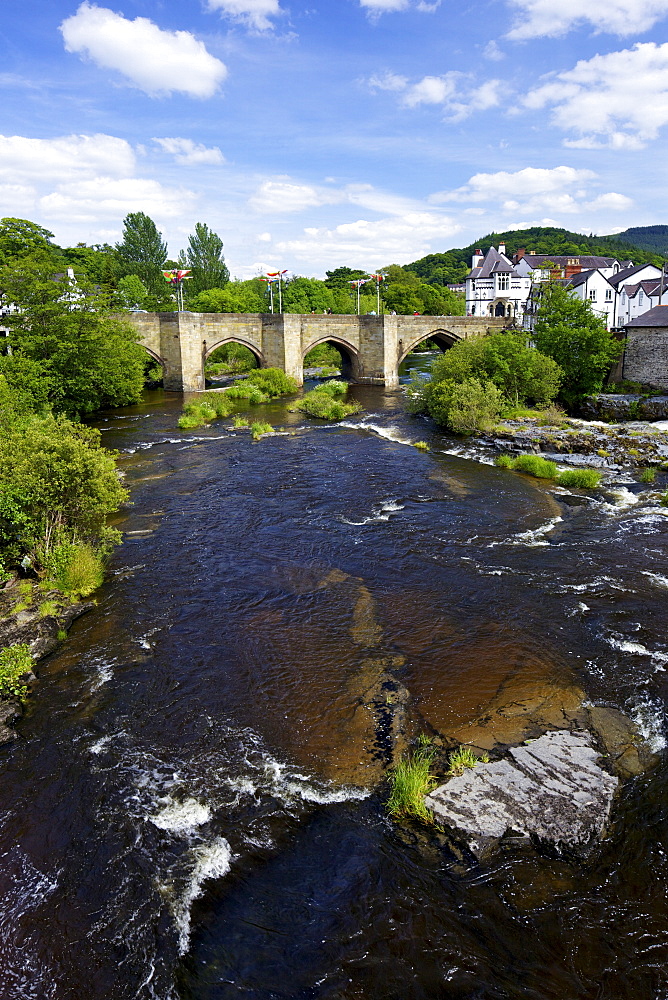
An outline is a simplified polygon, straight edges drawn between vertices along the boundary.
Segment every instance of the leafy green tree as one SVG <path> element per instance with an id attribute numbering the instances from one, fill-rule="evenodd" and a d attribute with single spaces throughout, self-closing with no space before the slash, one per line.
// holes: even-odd
<path id="1" fill-rule="evenodd" d="M 471 378 L 492 382 L 508 401 L 516 405 L 527 402 L 542 403 L 554 399 L 558 392 L 563 375 L 562 370 L 556 362 L 536 349 L 527 345 L 527 334 L 519 333 L 499 333 L 461 341 L 435 360 L 432 366 L 430 387 L 442 382 L 460 383 Z"/>
<path id="2" fill-rule="evenodd" d="M 61 250 L 51 242 L 54 234 L 42 227 L 28 220 L 7 217 L 0 219 L 0 258 L 5 262 L 14 261 L 37 255 L 56 261 L 61 257 Z"/>
<path id="3" fill-rule="evenodd" d="M 335 302 L 333 292 L 324 282 L 318 279 L 296 276 L 285 283 L 283 291 L 283 308 L 285 312 L 300 314 L 309 313 L 314 310 L 319 313 L 333 308 Z"/>
<path id="4" fill-rule="evenodd" d="M 115 287 L 122 274 L 122 269 L 114 247 L 107 244 L 88 246 L 83 243 L 79 243 L 75 247 L 67 248 L 62 251 L 66 265 L 72 267 L 78 277 L 83 277 L 92 282 L 109 290 Z"/>
<path id="5" fill-rule="evenodd" d="M 192 278 L 188 286 L 188 295 L 196 295 L 202 291 L 214 288 L 219 289 L 225 287 L 230 280 L 229 271 L 226 265 L 223 253 L 223 241 L 214 231 L 210 230 L 206 224 L 197 222 L 195 226 L 195 232 L 188 237 L 188 246 L 182 258 L 184 266 L 192 270 Z"/>
<path id="6" fill-rule="evenodd" d="M 137 275 L 132 274 L 125 276 L 119 280 L 116 291 L 112 297 L 112 302 L 123 310 L 140 309 L 145 308 L 148 300 L 148 289 Z"/>
<path id="7" fill-rule="evenodd" d="M 583 396 L 600 391 L 609 372 L 623 351 L 623 343 L 615 339 L 607 329 L 604 319 L 595 315 L 589 301 L 576 299 L 567 289 L 556 283 L 546 282 L 542 289 L 533 337 L 536 347 L 544 354 L 554 359 L 564 372 L 561 395 L 567 404 L 571 405 Z"/>
<path id="8" fill-rule="evenodd" d="M 234 281 L 228 283 L 225 288 L 214 288 L 203 291 L 189 301 L 189 307 L 193 312 L 254 313 L 264 313 L 268 311 L 268 306 L 263 283 L 258 278 L 240 282 Z"/>
<path id="9" fill-rule="evenodd" d="M 326 271 L 326 278 L 324 283 L 330 290 L 341 289 L 349 290 L 350 282 L 367 277 L 367 272 L 357 269 L 352 269 L 345 266 L 341 266 L 331 271 Z"/>
<path id="10" fill-rule="evenodd" d="M 55 411 L 74 414 L 92 412 L 102 407 L 126 405 L 140 399 L 144 378 L 145 352 L 137 342 L 137 334 L 133 327 L 110 314 L 106 299 L 94 287 L 80 283 L 73 284 L 66 276 L 56 280 L 44 261 L 25 260 L 20 265 L 4 268 L 0 275 L 0 286 L 6 299 L 18 305 L 20 310 L 4 320 L 10 331 L 8 341 L 13 356 L 37 362 L 47 375 L 49 390 L 48 401 Z"/>
<path id="11" fill-rule="evenodd" d="M 167 244 L 163 240 L 153 220 L 142 211 L 127 214 L 123 223 L 123 240 L 116 245 L 116 252 L 122 267 L 126 274 L 136 274 L 153 295 L 159 296 L 163 293 L 165 286 L 161 272 L 167 257 Z"/>

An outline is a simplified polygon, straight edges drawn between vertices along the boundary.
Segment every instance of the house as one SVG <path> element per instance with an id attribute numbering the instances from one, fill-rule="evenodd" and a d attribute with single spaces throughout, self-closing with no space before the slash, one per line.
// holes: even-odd
<path id="1" fill-rule="evenodd" d="M 466 314 L 470 316 L 494 316 L 507 317 L 512 321 L 519 322 L 524 312 L 524 305 L 529 295 L 531 287 L 531 278 L 519 272 L 506 254 L 505 244 L 501 243 L 498 248 L 490 247 L 485 255 L 481 249 L 476 249 L 472 261 L 472 269 L 465 282 L 466 292 Z"/>
<path id="2" fill-rule="evenodd" d="M 602 273 L 606 278 L 610 278 L 621 270 L 622 265 L 616 258 L 612 258 L 593 255 L 562 255 L 534 254 L 521 248 L 513 257 L 513 263 L 519 274 L 532 276 L 534 280 L 570 278 L 583 272 L 596 269 Z"/>
<path id="3" fill-rule="evenodd" d="M 595 314 L 605 319 L 607 330 L 616 326 L 617 306 L 617 297 L 616 290 L 602 270 L 595 268 L 588 270 L 584 270 L 574 274 L 570 277 L 554 279 L 556 283 L 568 289 L 574 296 L 582 301 L 588 300 Z"/>
<path id="4" fill-rule="evenodd" d="M 616 289 L 618 297 L 617 324 L 619 328 L 623 327 L 630 321 L 654 306 L 659 304 L 660 295 L 661 269 L 653 264 L 644 264 L 623 268 L 610 280 Z"/>

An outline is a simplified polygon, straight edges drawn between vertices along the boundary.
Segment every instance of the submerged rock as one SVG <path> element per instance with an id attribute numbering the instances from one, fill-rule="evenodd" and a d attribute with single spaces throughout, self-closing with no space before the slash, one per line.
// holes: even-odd
<path id="1" fill-rule="evenodd" d="M 430 793 L 425 800 L 438 821 L 460 835 L 474 853 L 481 855 L 494 846 L 508 832 L 536 838 L 544 842 L 571 847 L 586 845 L 603 833 L 619 780 L 606 772 L 598 763 L 600 756 L 588 732 L 557 731 L 547 733 L 526 746 L 511 748 L 507 758 L 489 763 L 480 763 L 460 776 L 454 777 Z"/>

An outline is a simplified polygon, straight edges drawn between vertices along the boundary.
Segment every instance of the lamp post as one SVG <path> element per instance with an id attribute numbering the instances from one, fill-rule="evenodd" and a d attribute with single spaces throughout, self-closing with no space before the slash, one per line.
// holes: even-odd
<path id="1" fill-rule="evenodd" d="M 360 287 L 365 284 L 367 279 L 357 279 L 350 282 L 351 286 L 356 289 L 357 309 L 357 315 L 361 314 L 360 313 Z"/>
<path id="2" fill-rule="evenodd" d="M 279 313 L 282 312 L 282 282 L 283 276 L 287 273 L 287 269 L 286 269 L 275 272 L 267 272 L 267 280 L 272 282 L 277 280 L 279 291 Z M 273 311 L 273 294 L 272 296 L 272 313 Z"/>
<path id="3" fill-rule="evenodd" d="M 379 316 L 381 312 L 380 301 L 380 284 L 384 279 L 385 275 L 381 272 L 376 273 L 369 274 L 370 279 L 375 281 L 376 285 L 377 303 L 377 313 Z"/>

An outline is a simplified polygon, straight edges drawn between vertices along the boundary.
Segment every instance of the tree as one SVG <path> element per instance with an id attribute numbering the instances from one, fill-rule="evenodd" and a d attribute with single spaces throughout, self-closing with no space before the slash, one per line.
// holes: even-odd
<path id="1" fill-rule="evenodd" d="M 341 266 L 331 271 L 326 271 L 325 285 L 331 290 L 344 289 L 349 289 L 349 282 L 367 277 L 367 272 L 357 269 L 352 269 L 345 266 Z"/>
<path id="2" fill-rule="evenodd" d="M 189 308 L 194 312 L 249 313 L 264 313 L 268 311 L 264 287 L 260 279 L 251 279 L 243 282 L 230 282 L 222 289 L 214 288 L 203 291 L 189 301 Z"/>
<path id="3" fill-rule="evenodd" d="M 193 295 L 212 288 L 222 288 L 228 283 L 230 278 L 223 254 L 223 242 L 217 234 L 208 228 L 206 224 L 197 222 L 195 226 L 195 233 L 190 235 L 188 239 L 188 247 L 184 255 L 185 267 L 191 269 L 192 275 L 189 290 Z"/>
<path id="4" fill-rule="evenodd" d="M 52 259 L 60 257 L 61 253 L 60 249 L 51 242 L 54 234 L 42 227 L 28 220 L 7 217 L 0 219 L 0 257 L 4 262 L 11 261 L 37 255 Z"/>
<path id="5" fill-rule="evenodd" d="M 565 287 L 553 282 L 546 282 L 541 291 L 539 307 L 534 329 L 533 340 L 540 351 L 555 360 L 564 372 L 564 376 L 560 394 L 566 403 L 571 405 L 583 396 L 600 391 L 611 368 L 618 359 L 623 349 L 623 343 L 615 339 L 606 328 L 605 320 L 595 315 L 589 301 L 576 299 Z"/>
<path id="6" fill-rule="evenodd" d="M 123 223 L 123 240 L 116 245 L 116 253 L 126 274 L 136 274 L 153 295 L 160 296 L 164 288 L 164 280 L 160 272 L 167 257 L 167 245 L 163 240 L 153 220 L 142 211 L 127 214 Z"/>
<path id="7" fill-rule="evenodd" d="M 20 309 L 3 320 L 10 330 L 8 341 L 13 358 L 30 360 L 39 364 L 47 377 L 49 386 L 48 401 L 55 411 L 73 414 L 92 412 L 104 406 L 126 405 L 139 400 L 143 386 L 146 353 L 137 342 L 137 333 L 131 325 L 113 316 L 103 295 L 96 289 L 83 283 L 73 284 L 67 276 L 55 279 L 51 270 L 43 260 L 25 260 L 13 267 L 5 267 L 0 276 L 0 286 L 7 300 L 17 304 Z"/>
<path id="8" fill-rule="evenodd" d="M 132 274 L 125 276 L 119 280 L 115 294 L 113 296 L 113 300 L 122 310 L 142 309 L 145 307 L 148 296 L 148 289 L 137 275 Z"/>

